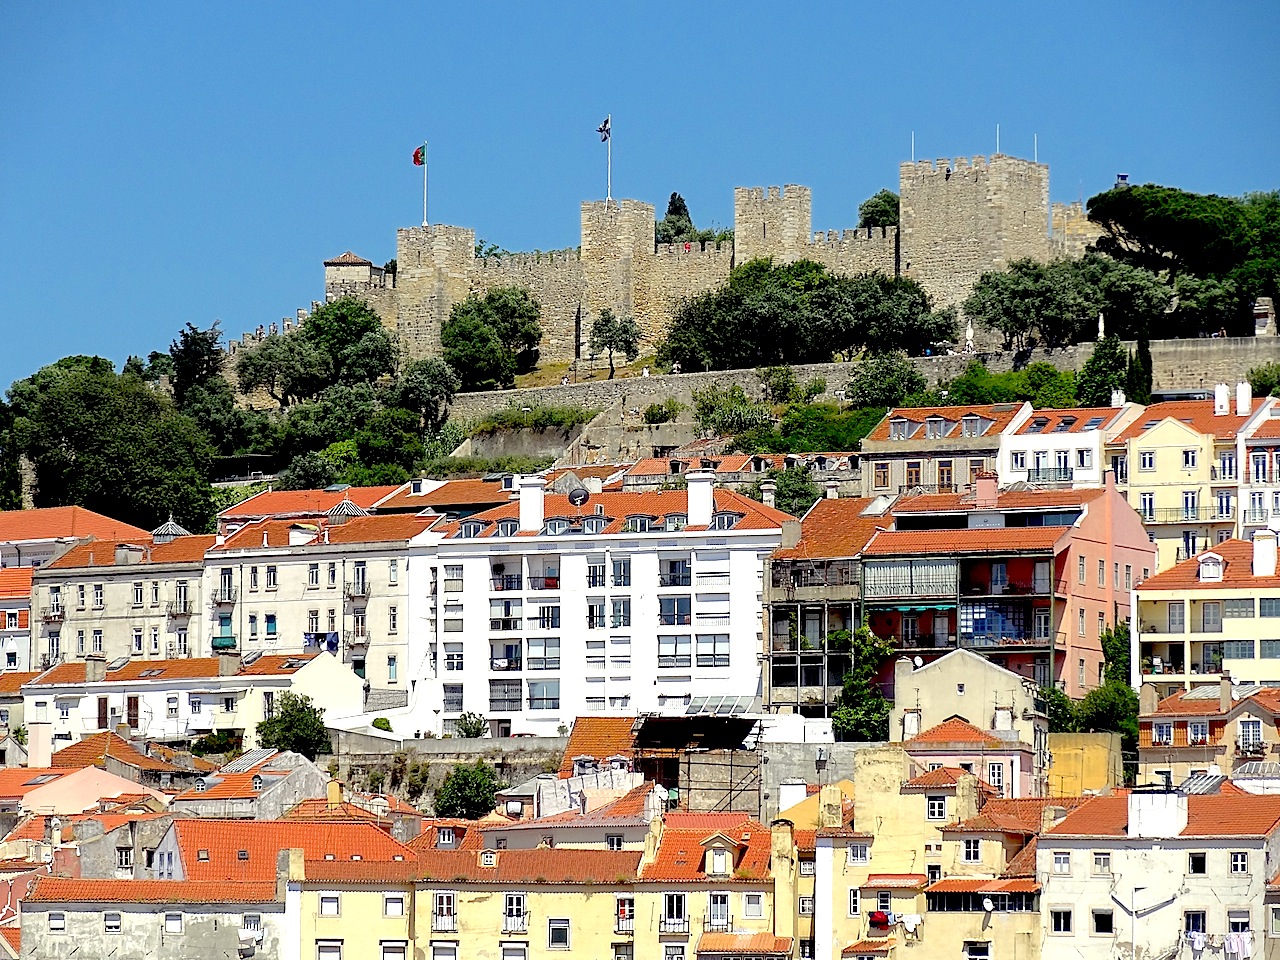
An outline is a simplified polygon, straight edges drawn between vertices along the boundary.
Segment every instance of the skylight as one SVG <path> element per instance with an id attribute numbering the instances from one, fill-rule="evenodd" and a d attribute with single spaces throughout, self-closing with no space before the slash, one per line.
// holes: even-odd
<path id="1" fill-rule="evenodd" d="M 1105 418 L 1100 416 L 1096 416 L 1089 419 L 1083 429 L 1086 431 L 1096 430 L 1101 425 Z"/>

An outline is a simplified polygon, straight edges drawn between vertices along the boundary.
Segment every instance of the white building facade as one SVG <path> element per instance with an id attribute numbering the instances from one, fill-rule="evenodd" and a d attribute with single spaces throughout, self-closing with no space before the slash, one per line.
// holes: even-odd
<path id="1" fill-rule="evenodd" d="M 1111 407 L 1035 410 L 1021 423 L 1001 433 L 997 465 L 997 472 L 1002 486 L 1017 482 L 1063 486 L 1095 488 L 1103 486 L 1106 463 L 1106 443 L 1140 414 L 1144 407 L 1117 399 L 1119 405 Z"/>

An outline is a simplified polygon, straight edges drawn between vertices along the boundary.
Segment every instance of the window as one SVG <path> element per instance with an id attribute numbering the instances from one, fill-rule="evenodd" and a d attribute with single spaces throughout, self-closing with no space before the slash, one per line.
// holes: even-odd
<path id="1" fill-rule="evenodd" d="M 559 679 L 553 680 L 528 681 L 529 699 L 529 710 L 558 710 L 560 705 L 559 694 Z"/>
<path id="2" fill-rule="evenodd" d="M 850 844 L 847 850 L 847 858 L 849 863 L 854 864 L 858 864 L 867 863 L 869 859 L 868 850 L 868 845 L 861 843 Z"/>
<path id="3" fill-rule="evenodd" d="M 383 942 L 381 945 L 381 960 L 406 960 L 408 953 L 408 945 L 404 942 Z"/>
<path id="4" fill-rule="evenodd" d="M 990 942 L 967 941 L 965 944 L 965 960 L 990 960 Z"/>
<path id="5" fill-rule="evenodd" d="M 1280 598 L 1274 598 L 1264 597 L 1259 599 L 1259 617 L 1280 617 Z"/>
<path id="6" fill-rule="evenodd" d="M 1084 584 L 1086 581 L 1086 558 L 1082 555 L 1078 557 L 1077 568 L 1077 579 L 1080 584 Z"/>
<path id="7" fill-rule="evenodd" d="M 133 869 L 134 861 L 133 851 L 131 847 L 121 847 L 117 849 L 117 869 L 126 870 Z"/>
<path id="8" fill-rule="evenodd" d="M 1239 723 L 1239 738 L 1241 747 L 1250 747 L 1262 743 L 1261 724 L 1261 719 L 1241 719 Z"/>
<path id="9" fill-rule="evenodd" d="M 268 638 L 277 636 L 277 616 L 273 613 L 269 613 L 264 616 L 264 625 L 265 633 Z"/>
<path id="10" fill-rule="evenodd" d="M 890 912 L 892 905 L 891 891 L 879 891 L 877 894 L 877 909 L 884 912 Z"/>
<path id="11" fill-rule="evenodd" d="M 913 487 L 921 485 L 922 467 L 922 461 L 907 461 L 905 467 L 905 482 L 908 487 Z"/>
<path id="12" fill-rule="evenodd" d="M 1086 610 L 1082 607 L 1078 609 L 1078 635 L 1082 637 L 1086 634 Z M 1083 685 L 1083 678 L 1081 682 Z"/>
<path id="13" fill-rule="evenodd" d="M 1184 914 L 1184 932 L 1189 933 L 1206 933 L 1206 916 L 1204 911 L 1186 911 Z"/>
<path id="14" fill-rule="evenodd" d="M 1224 619 L 1251 618 L 1255 617 L 1255 608 L 1254 599 L 1250 598 L 1228 599 L 1224 600 L 1222 614 Z"/>
<path id="15" fill-rule="evenodd" d="M 1106 565 L 1104 560 L 1099 560 L 1097 564 L 1097 585 L 1100 587 L 1105 587 L 1106 583 Z"/>
<path id="16" fill-rule="evenodd" d="M 1075 466 L 1079 469 L 1087 469 L 1091 468 L 1092 462 L 1092 451 L 1088 449 L 1078 449 L 1074 452 L 1076 453 Z"/>
<path id="17" fill-rule="evenodd" d="M 697 638 L 697 666 L 702 667 L 730 667 L 729 638 L 728 634 L 699 634 Z"/>
<path id="18" fill-rule="evenodd" d="M 946 817 L 946 800 L 945 796 L 929 796 L 927 799 L 927 819 L 932 820 L 944 820 Z"/>
<path id="19" fill-rule="evenodd" d="M 174 718 L 178 717 L 178 697 L 175 695 L 171 695 L 167 697 L 166 710 L 166 714 L 168 718 Z"/>
<path id="20" fill-rule="evenodd" d="M 122 929 L 121 917 L 121 913 L 104 913 L 104 929 L 107 934 L 120 934 Z"/>
<path id="21" fill-rule="evenodd" d="M 1225 640 L 1222 645 L 1222 659 L 1254 659 L 1255 653 L 1254 640 Z"/>
<path id="22" fill-rule="evenodd" d="M 1072 932 L 1072 911 L 1069 909 L 1055 909 L 1050 911 L 1051 920 L 1050 929 L 1053 934 L 1068 934 Z"/>
<path id="23" fill-rule="evenodd" d="M 320 569 L 318 563 L 310 563 L 308 566 L 308 587 L 318 587 L 320 584 Z"/>
<path id="24" fill-rule="evenodd" d="M 873 469 L 873 485 L 875 489 L 887 489 L 889 485 L 889 462 L 875 462 Z"/>
<path id="25" fill-rule="evenodd" d="M 680 636 L 658 635 L 658 664 L 659 668 L 681 667 L 688 668 L 691 664 L 690 648 L 692 639 L 687 635 Z"/>
<path id="26" fill-rule="evenodd" d="M 277 567 L 269 564 L 266 568 L 266 589 L 270 590 L 278 588 Z"/>
<path id="27" fill-rule="evenodd" d="M 1156 455 L 1154 451 L 1139 451 L 1140 465 L 1139 469 L 1143 471 L 1153 471 L 1156 467 Z"/>
<path id="28" fill-rule="evenodd" d="M 446 672 L 461 672 L 464 668 L 464 658 L 463 645 L 460 643 L 444 643 L 445 657 L 445 668 Z"/>
<path id="29" fill-rule="evenodd" d="M 743 911 L 744 917 L 751 918 L 759 918 L 763 917 L 763 894 L 759 893 L 743 893 Z"/>
<path id="30" fill-rule="evenodd" d="M 1071 855 L 1069 851 L 1055 851 L 1053 854 L 1053 861 L 1052 872 L 1061 875 L 1069 875 L 1071 872 Z"/>
<path id="31" fill-rule="evenodd" d="M 940 864 L 926 864 L 926 873 L 927 881 L 929 884 L 936 882 L 942 878 L 942 869 Z"/>
<path id="32" fill-rule="evenodd" d="M 1197 451 L 1194 449 L 1184 449 L 1182 452 L 1182 465 L 1184 470 L 1191 470 L 1196 468 L 1197 464 Z"/>
<path id="33" fill-rule="evenodd" d="M 398 682 L 398 657 L 395 655 L 387 655 L 387 676 L 388 682 L 393 683 Z"/>
<path id="34" fill-rule="evenodd" d="M 232 588 L 232 572 L 231 568 L 222 568 L 221 575 L 221 592 L 228 595 Z M 259 589 L 259 580 L 258 569 L 255 565 L 250 568 L 250 590 L 255 591 Z"/>
<path id="35" fill-rule="evenodd" d="M 896 420 L 890 422 L 890 426 L 889 435 L 891 440 L 899 440 L 907 438 L 907 425 L 905 420 Z"/>
<path id="36" fill-rule="evenodd" d="M 613 586 L 630 586 L 631 582 L 631 562 L 629 557 L 619 557 L 612 560 L 613 575 Z"/>
<path id="37" fill-rule="evenodd" d="M 1026 469 L 1026 451 L 1015 451 L 1011 453 L 1011 465 L 1014 470 L 1022 470 Z"/>
<path id="38" fill-rule="evenodd" d="M 320 615 L 319 610 L 310 610 L 308 613 L 308 623 L 307 630 L 311 633 L 315 633 L 319 632 L 320 624 Z"/>
<path id="39" fill-rule="evenodd" d="M 623 850 L 623 835 L 610 834 L 606 836 L 606 849 L 612 851 L 619 851 Z"/>
<path id="40" fill-rule="evenodd" d="M 248 618 L 248 628 L 250 637 L 258 637 L 258 618 L 256 614 L 250 614 Z"/>
<path id="41" fill-rule="evenodd" d="M 963 842 L 963 862 L 970 863 L 980 862 L 980 840 L 976 839 L 965 839 Z"/>
<path id="42" fill-rule="evenodd" d="M 316 952 L 317 960 L 342 960 L 342 951 L 343 941 L 339 940 L 318 940 L 316 943 Z"/>
<path id="43" fill-rule="evenodd" d="M 333 893 L 331 894 L 320 894 L 319 899 L 319 914 L 322 916 L 338 916 L 340 913 L 340 899 L 338 894 Z"/>
<path id="44" fill-rule="evenodd" d="M 799 874 L 803 876 L 811 876 L 815 875 L 815 869 L 816 865 L 814 860 L 810 859 L 801 859 L 799 862 Z"/>
<path id="45" fill-rule="evenodd" d="M 398 630 L 398 607 L 393 605 L 388 608 L 388 633 L 395 634 Z"/>
<path id="46" fill-rule="evenodd" d="M 860 891 L 856 888 L 850 888 L 848 900 L 849 900 L 848 911 L 850 916 L 857 916 L 860 912 Z"/>
<path id="47" fill-rule="evenodd" d="M 1188 855 L 1188 874 L 1197 875 L 1204 875 L 1207 871 L 1207 854 L 1203 852 L 1193 852 Z"/>
<path id="48" fill-rule="evenodd" d="M 612 607 L 611 624 L 612 628 L 627 627 L 631 626 L 631 603 L 630 598 L 616 598 L 612 600 Z"/>
<path id="49" fill-rule="evenodd" d="M 1266 659 L 1280 659 L 1280 640 L 1260 640 L 1260 657 Z"/>
<path id="50" fill-rule="evenodd" d="M 391 559 L 389 562 L 389 566 L 388 579 L 390 584 L 394 585 L 398 584 L 398 575 L 399 567 L 397 559 Z"/>
<path id="51" fill-rule="evenodd" d="M 160 646 L 159 631 L 158 627 L 152 626 L 150 629 L 150 648 L 151 652 L 155 653 L 159 652 Z"/>
<path id="52" fill-rule="evenodd" d="M 673 920 L 684 920 L 686 916 L 686 896 L 682 893 L 666 893 L 663 899 L 663 919 L 668 921 Z"/>
<path id="53" fill-rule="evenodd" d="M 1205 744 L 1208 740 L 1208 723 L 1204 721 L 1192 721 L 1188 723 L 1188 732 L 1189 742 L 1193 744 Z"/>
<path id="54" fill-rule="evenodd" d="M 798 911 L 800 916 L 813 916 L 814 912 L 814 898 L 811 896 L 800 896 L 798 904 Z"/>
<path id="55" fill-rule="evenodd" d="M 132 631 L 132 649 L 134 654 L 141 654 L 143 651 L 143 633 L 142 628 L 134 628 Z"/>
<path id="56" fill-rule="evenodd" d="M 1168 745 L 1172 744 L 1173 728 L 1172 722 L 1158 722 L 1153 724 L 1152 729 L 1152 741 L 1155 746 Z"/>
<path id="57" fill-rule="evenodd" d="M 166 934 L 177 934 L 182 932 L 183 926 L 183 919 L 181 913 L 166 913 L 164 919 L 164 929 Z"/>
<path id="58" fill-rule="evenodd" d="M 528 642 L 528 653 L 527 668 L 531 670 L 555 670 L 560 668 L 560 640 L 556 638 L 530 638 Z"/>
<path id="59" fill-rule="evenodd" d="M 1248 873 L 1248 852 L 1232 852 L 1230 856 L 1231 873 L 1236 874 L 1244 874 Z"/>
<path id="60" fill-rule="evenodd" d="M 729 874 L 729 862 L 728 851 L 721 849 L 714 849 L 710 851 L 710 865 L 707 872 L 712 875 L 723 876 Z"/>
<path id="61" fill-rule="evenodd" d="M 405 898 L 401 895 L 384 895 L 384 916 L 393 917 L 405 916 Z"/>
<path id="62" fill-rule="evenodd" d="M 1098 909 L 1091 910 L 1092 920 L 1092 932 L 1096 935 L 1110 935 L 1114 933 L 1114 918 L 1113 911 L 1109 909 L 1102 910 Z"/>
<path id="63" fill-rule="evenodd" d="M 1155 500 L 1154 493 L 1145 492 L 1139 494 L 1139 510 L 1142 520 L 1146 522 L 1150 522 L 1154 520 L 1155 510 Z"/>
<path id="64" fill-rule="evenodd" d="M 1124 590 L 1130 590 L 1133 585 L 1133 570 L 1132 565 L 1126 564 L 1124 568 Z"/>
<path id="65" fill-rule="evenodd" d="M 48 913 L 48 930 L 51 932 L 65 932 L 65 913 Z"/>

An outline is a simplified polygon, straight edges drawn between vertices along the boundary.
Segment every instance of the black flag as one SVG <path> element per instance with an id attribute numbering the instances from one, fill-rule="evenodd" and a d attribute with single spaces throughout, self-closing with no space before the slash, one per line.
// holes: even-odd
<path id="1" fill-rule="evenodd" d="M 606 117 L 602 124 L 598 127 L 596 132 L 600 134 L 601 140 L 602 142 L 609 141 L 611 134 L 611 127 L 610 118 Z"/>

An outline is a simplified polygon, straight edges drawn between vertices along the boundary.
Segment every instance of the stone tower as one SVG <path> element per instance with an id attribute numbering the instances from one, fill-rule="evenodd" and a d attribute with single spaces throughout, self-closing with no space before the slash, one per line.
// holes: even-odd
<path id="1" fill-rule="evenodd" d="M 395 322 L 401 348 L 409 358 L 438 355 L 440 351 L 440 331 L 453 303 L 463 300 L 469 294 L 475 255 L 475 231 L 468 228 L 439 225 L 398 229 L 397 234 L 396 314 Z"/>
<path id="2" fill-rule="evenodd" d="M 739 264 L 758 257 L 772 257 L 781 261 L 792 261 L 809 256 L 812 215 L 811 211 L 812 201 L 810 188 L 790 184 L 781 189 L 775 186 L 764 188 L 734 188 L 734 230 L 735 262 Z"/>

